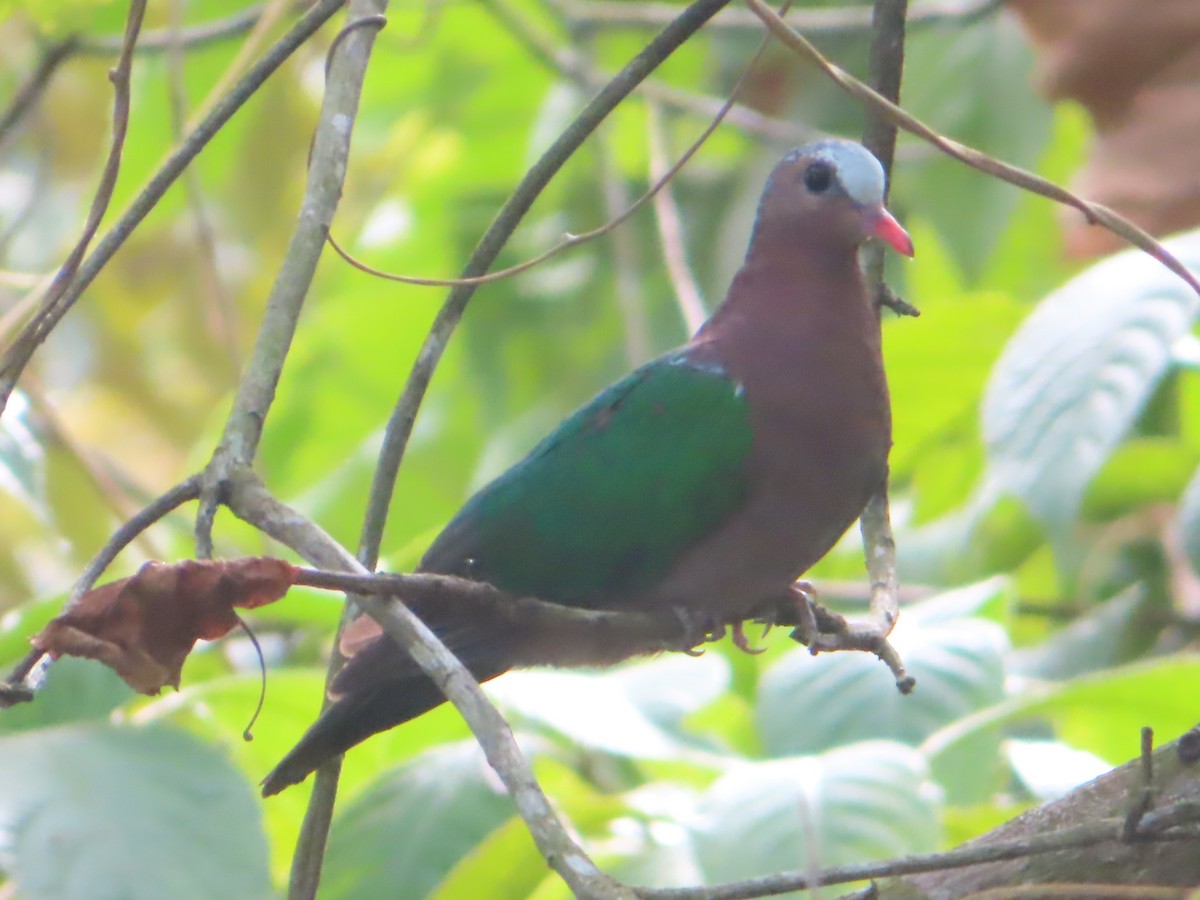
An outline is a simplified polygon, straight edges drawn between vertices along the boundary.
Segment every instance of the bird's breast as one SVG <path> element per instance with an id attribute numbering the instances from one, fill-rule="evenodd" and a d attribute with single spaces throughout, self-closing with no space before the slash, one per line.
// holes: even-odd
<path id="1" fill-rule="evenodd" d="M 759 354 L 745 358 L 733 373 L 745 392 L 754 439 L 748 463 L 749 488 L 745 502 L 723 527 L 681 559 L 662 587 L 668 596 L 661 599 L 732 618 L 785 591 L 792 582 L 827 553 L 855 520 L 884 477 L 891 440 L 890 406 L 876 332 L 859 328 L 795 336 L 784 346 L 771 346 L 787 335 L 762 334 Z"/>

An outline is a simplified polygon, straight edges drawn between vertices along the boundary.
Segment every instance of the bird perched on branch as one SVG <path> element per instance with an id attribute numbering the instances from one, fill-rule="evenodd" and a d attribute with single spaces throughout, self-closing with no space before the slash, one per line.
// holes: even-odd
<path id="1" fill-rule="evenodd" d="M 675 610 L 686 620 L 715 627 L 744 620 L 765 602 L 787 595 L 796 579 L 834 546 L 884 480 L 891 437 L 890 410 L 875 310 L 859 270 L 856 249 L 871 235 L 912 256 L 911 238 L 883 206 L 885 179 L 880 163 L 859 144 L 829 139 L 788 153 L 771 173 L 761 199 L 747 254 L 721 306 L 690 342 L 639 368 L 576 411 L 516 465 L 472 497 L 427 550 L 419 569 L 490 583 L 505 593 L 588 610 Z M 332 684 L 331 705 L 263 782 L 263 795 L 274 794 L 371 735 L 417 717 L 445 699 L 409 656 L 365 618 L 352 623 L 342 643 L 349 659 Z M 556 634 L 524 632 L 503 614 L 466 614 L 428 599 L 409 604 L 481 682 L 521 666 L 608 664 L 639 651 L 619 646 L 582 648 Z"/>

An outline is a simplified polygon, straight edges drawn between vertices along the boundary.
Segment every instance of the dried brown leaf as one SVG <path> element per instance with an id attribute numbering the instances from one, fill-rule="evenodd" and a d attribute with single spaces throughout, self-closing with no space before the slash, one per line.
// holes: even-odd
<path id="1" fill-rule="evenodd" d="M 295 568 L 285 561 L 265 557 L 222 561 L 186 561 L 174 564 L 148 562 L 132 577 L 97 587 L 86 593 L 30 640 L 36 648 L 54 657 L 69 655 L 96 659 L 116 671 L 130 686 L 141 693 L 156 694 L 165 685 L 178 686 L 182 664 L 198 639 L 212 640 L 224 635 L 238 623 L 234 608 L 254 608 L 282 598 L 294 581 Z"/>

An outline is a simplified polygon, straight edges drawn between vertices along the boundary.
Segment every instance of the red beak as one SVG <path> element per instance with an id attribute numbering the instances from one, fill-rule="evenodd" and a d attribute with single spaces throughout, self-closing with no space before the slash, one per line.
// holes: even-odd
<path id="1" fill-rule="evenodd" d="M 868 232 L 884 241 L 899 253 L 909 257 L 914 255 L 913 243 L 910 236 L 892 215 L 884 207 L 879 207 L 877 211 L 868 213 Z"/>

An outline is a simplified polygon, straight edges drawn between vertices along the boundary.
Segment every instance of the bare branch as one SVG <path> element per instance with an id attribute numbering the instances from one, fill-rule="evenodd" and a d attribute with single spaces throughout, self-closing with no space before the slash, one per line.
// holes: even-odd
<path id="1" fill-rule="evenodd" d="M 73 302 L 67 299 L 68 288 L 75 276 L 111 200 L 120 168 L 121 158 L 129 122 L 130 102 L 130 78 L 134 51 L 146 7 L 146 0 L 131 0 L 122 47 L 116 65 L 108 74 L 114 87 L 113 124 L 110 147 L 92 203 L 81 235 L 49 287 L 34 318 L 0 358 L 0 372 L 11 378 L 11 384 L 0 388 L 0 413 L 20 372 L 37 347 Z"/>
<path id="2" fill-rule="evenodd" d="M 44 48 L 34 70 L 15 92 L 9 104 L 0 115 L 0 149 L 4 146 L 16 127 L 41 97 L 54 75 L 75 50 L 78 45 L 72 37 Z"/>
<path id="3" fill-rule="evenodd" d="M 668 185 L 654 195 L 654 212 L 664 259 L 683 321 L 689 335 L 697 332 L 707 317 L 701 293 L 688 266 L 681 218 Z M 663 180 L 667 171 L 667 149 L 660 113 L 654 102 L 647 104 L 647 141 L 651 181 L 657 182 Z"/>
<path id="4" fill-rule="evenodd" d="M 698 888 L 638 889 L 638 896 L 644 900 L 744 900 L 825 886 L 961 868 L 999 861 L 1017 859 L 1110 843 L 1118 836 L 1124 820 L 1114 817 L 1088 822 L 1079 826 L 1054 830 L 1020 840 L 979 844 L 935 854 L 916 855 L 892 860 L 854 865 L 830 867 L 821 870 L 819 880 L 816 884 L 806 872 L 787 872 L 719 885 L 710 885 Z M 1195 842 L 1195 832 L 1178 826 L 1200 823 L 1200 811 L 1191 804 L 1182 804 L 1157 818 L 1149 814 L 1143 822 L 1158 840 Z"/>
<path id="5" fill-rule="evenodd" d="M 1107 207 L 1087 201 L 1057 185 L 1018 167 L 1005 163 L 966 145 L 943 136 L 824 57 L 811 42 L 792 29 L 761 0 L 746 0 L 747 4 L 785 46 L 817 66 L 849 95 L 877 111 L 880 115 L 900 128 L 924 140 L 942 152 L 979 171 L 1080 211 L 1091 224 L 1098 224 L 1149 254 L 1181 278 L 1200 295 L 1200 281 L 1154 238 L 1145 231 Z"/>
<path id="6" fill-rule="evenodd" d="M 635 28 L 660 25 L 669 20 L 675 8 L 665 3 L 626 3 L 601 0 L 551 0 L 553 6 L 565 16 L 585 24 L 612 29 Z M 801 9 L 787 15 L 786 20 L 793 28 L 816 34 L 834 34 L 867 31 L 872 25 L 872 9 L 867 3 L 857 6 Z M 928 25 L 965 25 L 993 14 L 1003 7 L 1006 0 L 950 0 L 947 2 L 921 2 L 909 15 L 909 24 Z M 714 18 L 709 29 L 731 31 L 756 31 L 760 24 L 753 12 L 737 8 L 728 8 Z"/>
<path id="7" fill-rule="evenodd" d="M 257 25 L 271 4 L 263 3 L 246 9 L 232 15 L 203 24 L 181 29 L 171 26 L 167 28 L 145 32 L 136 48 L 139 55 L 167 52 L 175 45 L 188 49 L 194 49 L 221 42 L 249 31 Z M 120 38 L 115 36 L 79 37 L 74 51 L 82 55 L 103 55 L 119 51 Z M 303 0 L 289 4 L 294 8 L 303 10 L 308 4 Z"/>
<path id="8" fill-rule="evenodd" d="M 308 39 L 342 4 L 344 0 L 318 0 L 308 12 L 255 64 L 229 93 L 216 105 L 176 151 L 168 159 L 79 267 L 74 277 L 53 305 L 43 304 L 45 312 L 31 320 L 0 359 L 0 415 L 20 375 L 35 349 L 48 335 L 191 161 L 244 103 L 296 49 Z"/>
<path id="9" fill-rule="evenodd" d="M 375 596 L 363 595 L 357 601 L 436 683 L 466 720 L 490 763 L 504 783 L 544 857 L 578 897 L 633 898 L 633 894 L 601 873 L 566 831 L 538 785 L 506 722 L 491 704 L 471 674 L 424 623 L 402 605 Z M 234 514 L 283 542 L 302 539 L 293 549 L 338 562 L 338 567 L 359 574 L 364 580 L 345 581 L 330 573 L 309 572 L 307 582 L 342 588 L 350 584 L 363 588 L 378 584 L 379 578 L 353 559 L 304 518 L 272 497 L 248 468 L 239 468 L 231 479 L 229 507 Z M 332 813 L 332 792 L 323 792 L 311 806 L 301 833 L 320 836 L 321 824 L 315 817 Z M 314 896 L 316 882 L 297 883 L 293 876 L 290 899 Z M 412 584 L 438 588 L 421 575 Z M 495 589 L 480 585 L 472 600 Z M 443 586 L 447 579 L 434 579 Z M 312 852 L 307 844 L 303 852 Z"/>
<path id="10" fill-rule="evenodd" d="M 189 166 L 182 175 L 183 185 L 192 217 L 192 223 L 202 270 L 201 292 L 209 312 L 209 318 L 219 345 L 227 355 L 232 379 L 236 379 L 241 366 L 237 343 L 237 311 L 232 297 L 221 276 L 217 258 L 216 234 L 206 208 L 198 172 Z M 167 56 L 168 88 L 173 136 L 177 145 L 181 140 L 187 117 L 185 78 L 185 47 L 182 20 L 184 0 L 170 0 L 171 35 L 174 39 L 169 46 Z"/>

